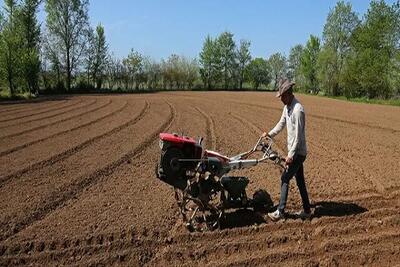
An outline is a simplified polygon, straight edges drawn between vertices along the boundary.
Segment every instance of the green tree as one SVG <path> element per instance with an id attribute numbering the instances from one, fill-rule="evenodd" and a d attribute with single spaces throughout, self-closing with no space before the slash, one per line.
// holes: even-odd
<path id="1" fill-rule="evenodd" d="M 224 32 L 217 38 L 217 44 L 220 49 L 216 50 L 220 52 L 220 68 L 222 72 L 223 81 L 225 89 L 228 89 L 231 85 L 234 78 L 236 66 L 236 45 L 233 39 L 233 34 L 229 32 Z"/>
<path id="2" fill-rule="evenodd" d="M 127 73 L 125 73 L 125 68 L 121 60 L 117 58 L 112 54 L 111 54 L 107 57 L 109 58 L 108 63 L 106 67 L 106 71 L 107 77 L 106 79 L 108 83 L 108 88 L 111 89 L 115 89 L 115 87 L 120 90 L 123 86 L 125 81 L 125 77 L 123 76 Z"/>
<path id="3" fill-rule="evenodd" d="M 245 73 L 246 80 L 250 81 L 252 85 L 256 90 L 263 84 L 267 86 L 271 81 L 271 73 L 270 66 L 267 60 L 265 60 L 262 58 L 255 58 L 246 66 Z"/>
<path id="4" fill-rule="evenodd" d="M 96 46 L 95 35 L 94 31 L 90 26 L 86 34 L 87 41 L 86 43 L 84 61 L 86 76 L 87 82 L 86 80 L 87 86 L 91 84 L 93 66 L 95 58 L 95 44 Z"/>
<path id="5" fill-rule="evenodd" d="M 204 84 L 207 89 L 211 89 L 212 85 L 213 67 L 213 54 L 212 56 L 213 50 L 214 42 L 212 38 L 208 35 L 204 41 L 202 50 L 199 55 L 201 68 L 200 69 L 200 74 Z"/>
<path id="6" fill-rule="evenodd" d="M 182 67 L 181 60 L 179 56 L 175 54 L 173 54 L 168 57 L 167 61 L 167 65 L 168 73 L 170 80 L 170 87 L 173 88 L 179 89 L 182 87 L 183 81 L 184 80 Z"/>
<path id="7" fill-rule="evenodd" d="M 318 75 L 320 84 L 325 93 L 331 95 L 338 95 L 342 94 L 341 89 L 339 86 L 339 82 L 345 61 L 348 57 L 350 52 L 350 39 L 354 30 L 359 24 L 360 22 L 356 13 L 352 11 L 352 7 L 350 3 L 344 3 L 343 1 L 339 1 L 336 5 L 334 9 L 329 12 L 326 22 L 324 26 L 323 35 L 324 44 L 319 61 L 318 69 L 320 70 Z"/>
<path id="8" fill-rule="evenodd" d="M 199 67 L 196 59 L 192 59 L 184 57 L 182 59 L 183 69 L 182 67 L 184 74 L 183 73 L 184 78 L 184 82 L 188 89 L 191 89 L 194 83 L 198 78 L 199 72 Z"/>
<path id="9" fill-rule="evenodd" d="M 45 89 L 53 89 L 55 88 L 60 91 L 65 91 L 65 87 L 64 82 L 62 75 L 64 70 L 60 59 L 61 55 L 57 49 L 57 47 L 53 47 L 51 42 L 49 40 L 50 36 L 47 34 L 43 34 L 43 49 L 44 59 L 42 63 L 42 67 L 47 69 L 47 65 L 49 65 L 49 74 L 48 76 L 54 78 L 47 81 L 48 87 Z M 45 76 L 48 73 L 44 73 Z M 53 82 L 55 78 L 55 83 Z"/>
<path id="10" fill-rule="evenodd" d="M 286 60 L 285 56 L 280 53 L 276 53 L 272 55 L 271 55 L 268 60 L 268 65 L 269 63 L 270 67 L 272 78 L 274 82 L 274 89 L 276 89 L 278 84 L 279 80 L 285 76 L 286 76 L 285 71 L 286 73 Z"/>
<path id="11" fill-rule="evenodd" d="M 96 32 L 94 38 L 94 59 L 92 67 L 92 73 L 94 82 L 95 81 L 97 89 L 101 89 L 103 83 L 104 73 L 107 63 L 108 55 L 108 46 L 106 42 L 104 31 L 104 27 L 100 24 L 96 27 Z"/>
<path id="12" fill-rule="evenodd" d="M 321 50 L 318 56 L 317 63 L 317 77 L 319 85 L 326 95 L 338 95 L 340 91 L 339 90 L 339 80 L 340 74 L 338 70 L 337 59 L 337 55 L 336 51 L 332 48 L 328 46 L 324 46 Z"/>
<path id="13" fill-rule="evenodd" d="M 127 73 L 126 81 L 125 84 L 127 88 L 128 89 L 129 89 L 133 88 L 133 84 L 135 85 L 135 89 L 139 89 L 139 74 L 142 70 L 143 66 L 143 56 L 138 52 L 133 49 L 132 48 L 129 54 L 122 62 L 126 69 Z M 128 86 L 132 84 L 132 87 Z"/>
<path id="14" fill-rule="evenodd" d="M 311 35 L 303 51 L 301 58 L 301 62 L 300 71 L 304 78 L 304 84 L 301 85 L 306 91 L 315 93 L 319 93 L 319 87 L 317 77 L 317 62 L 320 50 L 320 42 L 318 37 Z"/>
<path id="15" fill-rule="evenodd" d="M 161 74 L 161 65 L 148 57 L 145 57 L 143 63 L 143 69 L 147 76 L 147 88 L 150 89 L 157 89 L 159 86 L 162 77 Z"/>
<path id="16" fill-rule="evenodd" d="M 203 48 L 199 55 L 200 70 L 200 74 L 204 84 L 207 89 L 212 89 L 218 81 L 220 77 L 221 72 L 220 67 L 221 65 L 220 60 L 221 62 L 219 48 L 217 44 L 217 40 L 214 40 L 211 36 L 207 36 L 203 44 Z"/>
<path id="17" fill-rule="evenodd" d="M 288 78 L 294 81 L 295 82 L 300 82 L 301 79 L 300 72 L 301 56 L 303 52 L 304 47 L 300 44 L 298 44 L 291 48 L 288 59 L 288 70 L 287 74 Z"/>
<path id="18" fill-rule="evenodd" d="M 387 98 L 393 94 L 391 75 L 395 67 L 393 58 L 395 58 L 398 51 L 400 36 L 399 20 L 400 22 L 399 2 L 390 6 L 383 1 L 372 1 L 363 21 L 363 22 L 355 31 L 351 40 L 351 46 L 353 51 L 345 67 L 345 72 L 341 80 L 347 97 L 353 97 L 366 96 L 370 98 L 380 97 Z"/>
<path id="19" fill-rule="evenodd" d="M 22 44 L 20 58 L 21 56 L 21 68 L 24 79 L 29 92 L 33 92 L 37 93 L 39 88 L 40 58 L 39 60 L 40 38 L 40 26 L 37 20 L 36 16 L 40 2 L 40 0 L 24 0 L 23 4 L 22 4 L 19 18 L 21 27 L 20 26 L 22 37 Z"/>
<path id="20" fill-rule="evenodd" d="M 170 89 L 190 89 L 193 85 L 195 81 L 198 77 L 199 71 L 199 67 L 196 59 L 192 59 L 174 54 L 172 54 L 166 61 L 162 61 L 161 68 L 162 77 L 165 89 L 168 85 Z"/>
<path id="21" fill-rule="evenodd" d="M 2 34 L 4 27 L 4 16 L 1 10 L 0 11 L 0 34 Z"/>
<path id="22" fill-rule="evenodd" d="M 241 40 L 239 48 L 237 52 L 237 56 L 238 64 L 237 66 L 239 83 L 239 89 L 243 88 L 244 75 L 246 66 L 248 65 L 251 60 L 251 56 L 249 48 L 250 48 L 250 41 L 245 40 Z"/>
<path id="23" fill-rule="evenodd" d="M 4 20 L 4 16 L 1 10 L 0 11 L 0 51 L 3 51 L 3 36 Z M 0 52 L 0 91 L 2 90 L 3 82 L 3 77 L 5 76 L 3 72 L 1 61 L 2 52 Z"/>
<path id="24" fill-rule="evenodd" d="M 87 32 L 89 28 L 88 17 L 88 10 L 89 0 L 47 0 L 46 2 L 45 9 L 47 13 L 46 22 L 49 35 L 50 46 L 54 47 L 54 51 L 59 54 L 58 58 L 63 60 L 61 63 L 65 69 L 66 73 L 66 83 L 68 92 L 71 88 L 73 72 L 77 69 L 87 41 Z"/>
<path id="25" fill-rule="evenodd" d="M 396 96 L 400 96 L 400 50 L 398 50 L 396 54 L 393 58 L 392 61 L 393 67 L 390 75 L 391 79 L 390 78 L 391 86 L 393 89 L 393 94 Z"/>
<path id="26" fill-rule="evenodd" d="M 20 8 L 15 0 L 5 0 L 4 3 L 5 4 L 4 8 L 6 16 L 1 35 L 2 35 L 0 46 L 0 67 L 3 79 L 7 80 L 7 82 L 11 97 L 14 95 L 17 87 L 17 83 L 20 71 L 20 56 L 19 58 L 21 43 L 21 36 L 17 18 L 20 11 Z"/>
<path id="27" fill-rule="evenodd" d="M 4 16 L 1 10 L 0 11 L 0 31 L 1 33 L 3 29 L 4 17 Z"/>

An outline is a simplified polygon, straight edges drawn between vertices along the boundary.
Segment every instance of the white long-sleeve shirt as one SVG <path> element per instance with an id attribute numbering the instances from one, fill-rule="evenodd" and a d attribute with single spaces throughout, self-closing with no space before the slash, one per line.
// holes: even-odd
<path id="1" fill-rule="evenodd" d="M 294 98 L 289 106 L 285 105 L 283 109 L 282 115 L 279 121 L 273 129 L 269 133 L 270 136 L 273 137 L 280 133 L 286 125 L 287 127 L 287 136 L 288 156 L 292 158 L 295 154 L 305 156 L 307 155 L 307 150 L 305 132 L 305 114 L 303 106 L 298 102 L 296 98 Z"/>

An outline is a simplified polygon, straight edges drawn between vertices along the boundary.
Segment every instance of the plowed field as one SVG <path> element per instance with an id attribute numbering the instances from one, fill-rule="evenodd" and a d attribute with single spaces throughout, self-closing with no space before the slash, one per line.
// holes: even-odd
<path id="1" fill-rule="evenodd" d="M 291 219 L 274 223 L 247 209 L 230 214 L 218 230 L 205 233 L 190 233 L 183 227 L 172 189 L 155 178 L 154 167 L 159 158 L 158 136 L 159 132 L 176 132 L 195 137 L 205 137 L 205 147 L 229 155 L 246 151 L 252 147 L 261 133 L 272 128 L 279 119 L 282 111 L 282 103 L 270 93 L 198 92 L 173 92 L 168 93 L 125 95 L 88 95 L 50 98 L 28 103 L 1 103 L 0 111 L 0 266 L 19 265 L 51 266 L 56 265 L 90 266 L 105 265 L 148 266 L 244 266 L 319 266 L 356 265 L 391 266 L 400 264 L 400 107 L 360 104 L 303 95 L 297 97 L 305 106 L 307 123 L 306 130 L 309 153 L 305 165 L 305 175 L 314 214 L 310 221 Z M 258 189 L 266 189 L 277 205 L 280 188 L 280 170 L 271 164 L 262 164 L 233 174 L 249 176 L 248 196 Z M 300 197 L 293 179 L 290 186 L 288 211 L 295 211 L 301 208 Z M 286 145 L 286 133 L 282 132 L 277 139 L 278 149 L 284 153 Z"/>

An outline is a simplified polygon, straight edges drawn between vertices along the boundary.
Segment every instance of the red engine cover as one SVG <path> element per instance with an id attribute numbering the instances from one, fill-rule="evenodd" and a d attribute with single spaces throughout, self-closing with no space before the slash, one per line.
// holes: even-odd
<path id="1" fill-rule="evenodd" d="M 177 134 L 165 133 L 160 133 L 160 135 L 159 136 L 162 141 L 166 141 L 172 143 L 180 145 L 187 144 L 196 144 L 196 140 L 192 138 L 185 136 L 181 136 Z"/>

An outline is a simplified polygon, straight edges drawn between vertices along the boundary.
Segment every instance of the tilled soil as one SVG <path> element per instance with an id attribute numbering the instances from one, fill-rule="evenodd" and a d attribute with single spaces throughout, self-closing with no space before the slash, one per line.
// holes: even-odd
<path id="1" fill-rule="evenodd" d="M 237 92 L 175 92 L 139 95 L 90 95 L 44 98 L 34 102 L 4 103 L 0 104 L 0 266 L 19 265 L 51 266 L 56 265 L 95 266 L 99 265 L 154 266 L 276 266 L 330 266 L 351 265 L 390 266 L 399 264 L 400 248 L 400 109 L 396 107 L 360 104 L 303 95 L 297 96 L 306 109 L 308 155 L 305 164 L 305 175 L 314 214 L 311 220 L 288 219 L 275 223 L 265 218 L 265 214 L 244 210 L 228 213 L 219 230 L 203 233 L 190 233 L 183 227 L 172 188 L 155 178 L 154 167 L 159 158 L 158 136 L 159 132 L 175 132 L 194 137 L 205 137 L 205 147 L 227 155 L 232 155 L 249 150 L 262 132 L 271 129 L 279 119 L 282 111 L 282 104 L 271 93 Z M 249 176 L 248 196 L 259 189 L 267 190 L 276 204 L 279 198 L 280 172 L 274 165 L 267 163 L 231 174 Z M 302 207 L 295 181 L 291 181 L 287 211 L 292 212 Z M 283 154 L 286 150 L 286 132 L 277 137 L 277 149 Z"/>

